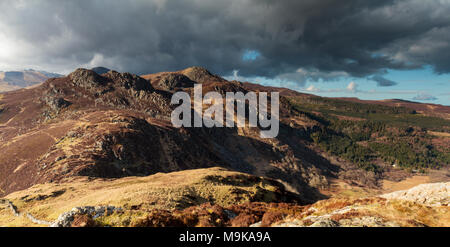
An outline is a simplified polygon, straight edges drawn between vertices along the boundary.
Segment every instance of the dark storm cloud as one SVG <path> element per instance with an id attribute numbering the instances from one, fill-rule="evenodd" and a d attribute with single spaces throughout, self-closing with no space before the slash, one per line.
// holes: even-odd
<path id="1" fill-rule="evenodd" d="M 387 87 L 396 85 L 399 84 L 395 82 L 385 78 L 379 75 L 374 75 L 376 76 L 371 77 L 371 81 L 372 80 L 378 83 L 376 84 L 381 87 Z"/>
<path id="2" fill-rule="evenodd" d="M 218 74 L 229 75 L 237 68 L 242 77 L 260 76 L 301 81 L 310 78 L 332 79 L 343 75 L 359 77 L 381 76 L 389 69 L 411 69 L 430 65 L 439 73 L 448 73 L 450 69 L 450 60 L 448 56 L 450 47 L 450 5 L 448 1 L 397 0 L 368 1 L 364 0 L 303 0 L 270 1 L 266 0 L 227 0 L 222 1 L 200 0 L 157 0 L 149 1 L 127 0 L 85 0 L 71 1 L 51 0 L 31 1 L 1 0 L 0 5 L 0 44 L 9 51 L 0 52 L 0 65 L 13 64 L 20 66 L 43 66 L 47 69 L 56 71 L 71 70 L 78 66 L 107 66 L 120 70 L 138 73 L 146 73 L 164 70 L 176 70 L 195 65 L 204 66 Z M 256 59 L 243 59 L 243 53 L 254 50 L 258 55 Z"/>

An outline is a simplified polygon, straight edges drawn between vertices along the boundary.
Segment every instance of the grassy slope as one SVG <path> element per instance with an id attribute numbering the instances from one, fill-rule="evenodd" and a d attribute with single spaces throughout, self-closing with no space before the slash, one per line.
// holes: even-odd
<path id="1" fill-rule="evenodd" d="M 157 208 L 170 210 L 187 208 L 191 206 L 209 202 L 222 206 L 228 206 L 252 201 L 273 202 L 283 201 L 283 186 L 274 181 L 236 172 L 228 171 L 222 168 L 210 168 L 183 171 L 164 174 L 160 173 L 146 177 L 130 177 L 118 179 L 97 179 L 77 178 L 73 181 L 59 184 L 51 183 L 36 185 L 26 190 L 10 194 L 6 198 L 14 203 L 21 212 L 27 212 L 38 218 L 53 221 L 62 213 L 70 210 L 75 207 L 84 206 L 102 206 L 107 205 L 120 207 L 126 210 L 139 209 L 132 211 L 127 211 L 135 218 L 145 215 L 147 211 Z M 29 221 L 15 217 L 5 208 L 0 207 L 0 226 L 34 225 Z"/>
<path id="2" fill-rule="evenodd" d="M 428 206 L 417 202 L 395 199 L 386 199 L 372 196 L 361 198 L 334 198 L 320 201 L 311 205 L 303 206 L 288 204 L 250 204 L 251 200 L 271 202 L 279 192 L 279 188 L 270 181 L 240 173 L 228 171 L 218 168 L 210 168 L 154 175 L 147 177 L 132 177 L 119 179 L 101 180 L 97 179 L 90 181 L 84 177 L 70 183 L 37 185 L 27 190 L 10 194 L 7 198 L 13 202 L 21 212 L 28 212 L 41 219 L 54 220 L 59 214 L 67 211 L 76 206 L 97 205 L 112 205 L 124 208 L 124 212 L 116 213 L 95 219 L 95 225 L 122 226 L 168 226 L 181 224 L 185 226 L 215 226 L 219 225 L 248 226 L 262 220 L 264 226 L 288 224 L 286 225 L 309 226 L 319 218 L 330 219 L 344 226 L 450 226 L 449 207 L 444 205 L 438 206 Z M 8 209 L 0 205 L 0 226 L 37 226 L 24 217 L 14 217 Z M 239 215 L 234 219 L 225 223 L 223 208 Z M 201 204 L 208 201 L 217 205 Z M 216 221 L 217 216 L 222 222 Z"/>

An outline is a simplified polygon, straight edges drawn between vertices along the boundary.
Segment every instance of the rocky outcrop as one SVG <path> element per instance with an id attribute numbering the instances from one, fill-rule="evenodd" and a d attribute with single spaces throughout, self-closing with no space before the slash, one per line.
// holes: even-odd
<path id="1" fill-rule="evenodd" d="M 48 97 L 46 99 L 46 103 L 47 103 L 49 107 L 55 111 L 58 111 L 71 105 L 72 104 L 68 101 L 61 97 L 56 98 Z"/>
<path id="2" fill-rule="evenodd" d="M 312 223 L 310 221 L 294 220 L 289 220 L 281 223 L 277 223 L 273 226 L 278 227 L 399 227 L 399 225 L 394 222 L 387 221 L 379 217 L 371 216 L 361 216 L 363 217 L 358 217 L 343 219 L 336 221 L 332 219 L 328 218 L 321 218 L 317 220 Z"/>
<path id="3" fill-rule="evenodd" d="M 85 69 L 80 68 L 69 74 L 69 77 L 73 82 L 76 86 L 82 87 L 88 89 L 98 88 L 98 87 L 106 85 L 108 81 L 103 77 L 99 75 L 95 72 L 91 70 Z"/>
<path id="4" fill-rule="evenodd" d="M 47 81 L 44 85 L 44 97 L 50 97 L 49 103 L 54 99 L 63 98 L 79 108 L 105 107 L 109 108 L 133 110 L 142 112 L 154 117 L 158 115 L 161 117 L 169 117 L 171 112 L 170 99 L 167 95 L 156 92 L 150 82 L 136 75 L 129 73 L 121 73 L 110 70 L 106 73 L 98 74 L 94 71 L 80 68 L 71 73 L 66 77 Z"/>
<path id="5" fill-rule="evenodd" d="M 136 91 L 148 91 L 148 92 L 153 90 L 153 88 L 150 83 L 146 80 L 134 74 L 128 73 L 121 73 L 114 71 L 110 71 L 102 75 L 105 77 L 114 82 L 114 84 L 124 88 L 127 89 L 132 89 Z"/>
<path id="6" fill-rule="evenodd" d="M 70 227 L 76 217 L 82 215 L 87 216 L 91 219 L 95 219 L 102 216 L 107 216 L 112 214 L 116 212 L 121 212 L 124 210 L 120 207 L 108 206 L 90 206 L 76 207 L 69 211 L 61 214 L 56 221 L 52 222 L 47 221 L 38 219 L 29 213 L 23 213 L 19 212 L 16 206 L 10 201 L 6 199 L 0 199 L 0 204 L 4 204 L 11 210 L 12 214 L 16 217 L 21 217 L 23 216 L 35 224 L 42 225 L 46 225 L 52 227 Z"/>
<path id="7" fill-rule="evenodd" d="M 69 77 L 75 85 L 88 89 L 93 89 L 95 90 L 101 87 L 110 86 L 128 89 L 133 89 L 136 91 L 151 91 L 153 88 L 150 83 L 144 79 L 136 75 L 129 73 L 121 73 L 114 71 L 109 71 L 102 75 L 97 74 L 95 71 L 86 69 L 78 69 L 70 74 L 69 73 Z"/>
<path id="8" fill-rule="evenodd" d="M 190 79 L 186 76 L 182 74 L 176 73 L 171 73 L 162 77 L 157 84 L 157 86 L 161 89 L 170 91 L 175 90 L 179 88 L 182 88 L 193 87 L 195 82 Z"/>
<path id="9" fill-rule="evenodd" d="M 420 226 L 432 226 L 436 224 L 439 226 L 448 226 L 450 222 L 447 217 L 440 218 L 450 213 L 448 203 L 450 199 L 449 187 L 450 183 L 443 183 L 423 184 L 408 190 L 399 191 L 379 196 L 381 197 L 364 198 L 355 200 L 335 199 L 320 201 L 312 205 L 298 217 L 288 217 L 271 225 L 281 227 L 379 227 Z M 253 226 L 261 226 L 259 222 Z M 336 208 L 331 211 L 330 208 Z"/>
<path id="10" fill-rule="evenodd" d="M 95 219 L 102 216 L 108 216 L 116 212 L 121 212 L 124 210 L 123 209 L 119 207 L 109 206 L 86 206 L 82 207 L 78 207 L 74 208 L 71 210 L 60 215 L 56 221 L 52 223 L 51 223 L 50 227 L 70 227 L 74 221 L 76 216 L 81 215 L 85 215 L 93 219 Z"/>
<path id="11" fill-rule="evenodd" d="M 422 184 L 407 190 L 398 191 L 386 194 L 380 196 L 384 198 L 389 199 L 405 200 L 427 205 L 432 206 L 448 206 L 450 203 L 450 181 L 445 183 L 440 183 Z"/>

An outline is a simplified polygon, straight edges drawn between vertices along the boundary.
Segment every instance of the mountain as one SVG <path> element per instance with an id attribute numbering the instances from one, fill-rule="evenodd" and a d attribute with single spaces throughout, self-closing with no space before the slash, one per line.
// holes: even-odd
<path id="1" fill-rule="evenodd" d="M 20 71 L 16 71 L 0 72 L 0 92 L 10 91 L 31 86 L 42 83 L 48 79 L 56 77 L 62 77 L 59 74 L 42 71 L 37 71 L 30 69 Z"/>
<path id="2" fill-rule="evenodd" d="M 302 205 L 310 205 L 324 199 L 334 200 L 344 195 L 355 197 L 380 194 L 385 183 L 397 183 L 421 173 L 434 182 L 449 181 L 448 171 L 450 160 L 450 122 L 445 118 L 427 115 L 405 106 L 394 106 L 320 97 L 284 89 L 226 80 L 201 67 L 192 67 L 180 71 L 159 73 L 139 76 L 110 70 L 100 74 L 88 69 L 78 69 L 64 77 L 50 79 L 35 87 L 0 94 L 0 194 L 6 207 L 0 210 L 0 220 L 10 214 L 8 205 L 15 205 L 45 222 L 56 222 L 58 215 L 66 212 L 70 217 L 77 215 L 88 221 L 82 224 L 123 225 L 212 225 L 211 220 L 221 219 L 222 225 L 247 226 L 262 220 L 266 210 L 272 207 L 301 212 L 305 209 Z M 175 106 L 170 104 L 173 92 L 184 91 L 192 96 L 194 83 L 202 83 L 204 93 L 215 91 L 223 95 L 227 92 L 280 92 L 280 130 L 277 138 L 265 139 L 260 137 L 259 127 L 207 128 L 173 128 L 170 119 Z M 82 212 L 96 212 L 95 205 L 102 211 L 116 212 L 120 217 L 94 220 Z M 247 212 L 231 223 L 224 212 Z M 50 201 L 61 206 L 38 212 L 35 206 L 43 206 Z M 191 207 L 205 213 L 201 219 L 188 213 Z M 271 224 L 287 215 L 269 215 Z M 148 220 L 136 221 L 136 215 L 147 215 Z M 186 215 L 184 219 L 177 218 L 172 215 Z M 85 194 L 77 200 L 67 200 Z M 14 221 L 19 225 L 29 223 Z"/>
<path id="3" fill-rule="evenodd" d="M 154 88 L 147 80 L 132 74 L 113 71 L 100 75 L 91 70 L 79 69 L 65 77 L 50 79 L 40 86 L 29 90 L 5 93 L 1 101 L 3 109 L 0 118 L 3 130 L 1 134 L 3 147 L 0 152 L 3 158 L 2 175 L 0 186 L 6 193 L 25 188 L 33 184 L 54 181 L 63 181 L 66 177 L 79 176 L 114 178 L 130 176 L 143 176 L 156 173 L 217 166 L 225 167 L 237 171 L 260 175 L 273 174 L 272 177 L 281 177 L 298 191 L 302 191 L 309 200 L 313 201 L 318 196 L 314 187 L 326 182 L 324 175 L 337 169 L 324 159 L 310 151 L 303 143 L 297 143 L 295 151 L 285 143 L 308 136 L 309 127 L 295 129 L 285 126 L 278 140 L 264 140 L 259 137 L 259 131 L 255 129 L 219 128 L 215 129 L 201 128 L 173 128 L 170 121 L 170 114 L 174 107 L 170 105 L 171 93 Z M 212 81 L 203 89 L 210 90 L 219 87 L 225 90 L 246 90 L 239 83 L 225 81 Z M 24 144 L 30 152 L 21 157 L 16 154 L 24 148 Z M 210 74 L 198 75 L 204 79 Z M 297 137 L 292 135 L 295 130 Z"/>
<path id="4" fill-rule="evenodd" d="M 198 67 L 191 67 L 180 71 L 174 72 L 162 72 L 154 74 L 142 75 L 142 77 L 150 81 L 155 88 L 172 92 L 180 89 L 193 87 L 194 83 L 202 83 L 211 84 L 215 82 L 225 82 L 226 80 L 217 75 L 214 75 L 204 68 Z"/>

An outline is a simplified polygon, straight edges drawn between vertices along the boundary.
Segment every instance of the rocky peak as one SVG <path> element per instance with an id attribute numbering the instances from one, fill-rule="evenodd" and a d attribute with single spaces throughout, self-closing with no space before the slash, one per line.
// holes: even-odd
<path id="1" fill-rule="evenodd" d="M 142 90 L 146 91 L 150 91 L 154 88 L 146 80 L 136 75 L 128 73 L 121 73 L 111 70 L 104 74 L 100 75 L 92 70 L 84 69 L 80 68 L 69 74 L 69 78 L 72 80 L 75 85 L 80 86 L 84 88 L 89 89 L 105 86 L 108 84 L 111 84 L 122 88 L 129 89 L 131 88 L 137 91 L 141 91 Z"/>
<path id="2" fill-rule="evenodd" d="M 202 67 L 193 66 L 195 67 L 190 67 L 181 71 L 181 73 L 188 77 L 190 79 L 199 83 L 203 83 L 213 81 L 225 81 L 224 79 L 219 76 L 215 75 L 211 73 L 206 69 Z"/>
<path id="3" fill-rule="evenodd" d="M 78 69 L 77 69 L 73 72 L 69 74 L 69 78 L 72 80 L 75 85 L 80 86 L 84 88 L 93 88 L 106 85 L 107 81 L 103 77 L 99 75 L 95 72 L 91 70 L 80 68 Z"/>
<path id="4" fill-rule="evenodd" d="M 180 88 L 193 87 L 193 86 L 195 82 L 190 79 L 186 76 L 182 74 L 178 73 L 170 73 L 161 78 L 159 82 L 158 81 L 158 85 L 161 89 L 168 90 L 173 90 L 177 88 Z"/>
<path id="5" fill-rule="evenodd" d="M 124 89 L 129 89 L 131 88 L 137 91 L 145 90 L 143 91 L 149 91 L 153 90 L 153 88 L 150 83 L 146 80 L 136 75 L 127 72 L 125 73 L 121 73 L 114 71 L 111 70 L 104 74 L 103 75 L 104 77 L 109 79 L 120 86 L 126 88 Z"/>

